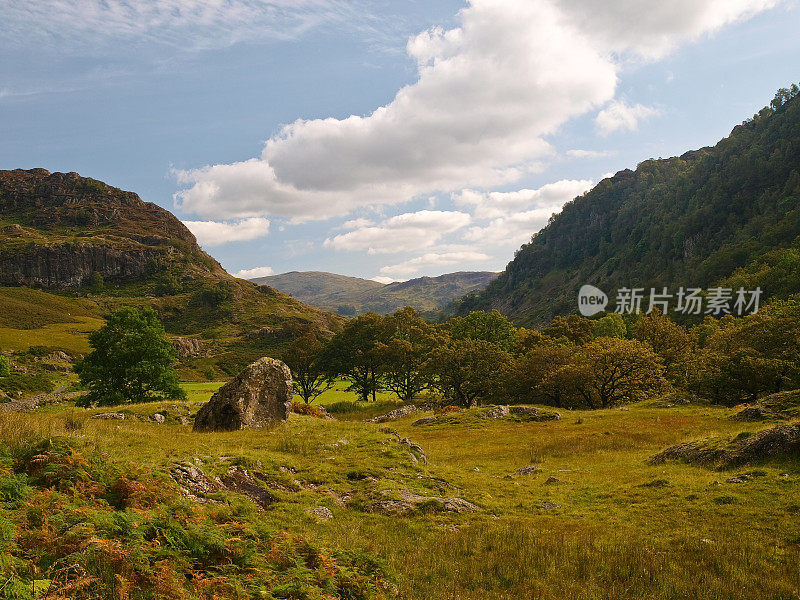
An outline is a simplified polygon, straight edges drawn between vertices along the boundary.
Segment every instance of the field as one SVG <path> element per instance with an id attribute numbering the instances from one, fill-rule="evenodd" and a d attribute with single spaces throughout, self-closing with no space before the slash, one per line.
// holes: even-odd
<path id="1" fill-rule="evenodd" d="M 186 384 L 189 401 L 130 406 L 126 420 L 88 420 L 91 412 L 65 405 L 45 407 L 32 414 L 0 414 L 0 443 L 10 452 L 40 440 L 67 436 L 73 449 L 118 465 L 137 465 L 171 488 L 175 485 L 167 475 L 175 464 L 194 460 L 210 475 L 221 475 L 233 465 L 260 471 L 286 484 L 268 511 L 238 509 L 241 521 L 276 532 L 289 531 L 325 548 L 362 552 L 382 559 L 402 598 L 516 599 L 675 598 L 743 598 L 788 599 L 800 597 L 800 462 L 753 464 L 734 471 L 717 471 L 679 463 L 651 466 L 646 459 L 671 444 L 713 436 L 733 436 L 768 426 L 729 420 L 730 409 L 693 405 L 665 407 L 654 401 L 619 409 L 563 412 L 560 421 L 526 422 L 474 418 L 475 410 L 461 413 L 455 423 L 411 426 L 424 412 L 382 425 L 361 423 L 362 418 L 399 406 L 387 394 L 376 405 L 356 403 L 339 385 L 318 400 L 336 416 L 331 420 L 296 415 L 275 429 L 199 435 L 175 419 L 193 412 L 220 384 Z M 368 512 L 369 505 L 380 498 L 399 499 L 409 492 L 422 496 L 463 498 L 481 508 L 475 513 L 447 512 L 441 502 L 429 501 L 403 516 Z M 420 445 L 429 463 L 413 461 L 392 430 Z M 220 498 L 234 508 L 250 502 L 231 492 L 222 492 Z M 334 518 L 323 521 L 308 512 L 316 506 L 328 507 Z M 163 425 L 146 419 L 157 411 L 168 417 Z M 274 592 L 256 597 L 325 597 L 311 594 L 292 596 Z M 20 505 L 6 513 L 12 521 L 22 520 Z M 751 476 L 741 484 L 726 480 L 746 471 Z M 539 470 L 527 476 L 516 471 L 533 463 Z"/>

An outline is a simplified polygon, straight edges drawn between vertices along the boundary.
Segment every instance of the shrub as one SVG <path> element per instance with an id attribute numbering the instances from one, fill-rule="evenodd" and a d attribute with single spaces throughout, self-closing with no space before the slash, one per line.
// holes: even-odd
<path id="1" fill-rule="evenodd" d="M 0 355 L 0 377 L 6 377 L 10 376 L 11 372 L 10 365 L 10 359 L 6 356 Z"/>

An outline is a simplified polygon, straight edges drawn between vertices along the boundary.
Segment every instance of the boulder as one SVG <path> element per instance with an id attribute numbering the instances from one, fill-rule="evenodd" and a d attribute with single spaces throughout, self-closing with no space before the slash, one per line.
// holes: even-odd
<path id="1" fill-rule="evenodd" d="M 233 379 L 219 389 L 197 414 L 194 425 L 194 431 L 229 431 L 262 427 L 272 422 L 287 420 L 291 410 L 292 392 L 292 382 L 290 370 L 283 362 L 272 358 L 264 357 L 248 366 Z"/>
<path id="2" fill-rule="evenodd" d="M 509 410 L 511 414 L 516 416 L 526 421 L 539 421 L 560 420 L 562 416 L 558 412 L 539 409 L 531 406 L 511 406 Z"/>
<path id="3" fill-rule="evenodd" d="M 184 337 L 174 337 L 171 341 L 179 357 L 197 357 L 206 356 L 208 353 L 202 341 L 196 338 Z"/>
<path id="4" fill-rule="evenodd" d="M 413 405 L 407 405 L 393 410 L 385 414 L 379 415 L 364 421 L 364 423 L 382 423 L 399 419 L 419 411 L 417 407 Z"/>

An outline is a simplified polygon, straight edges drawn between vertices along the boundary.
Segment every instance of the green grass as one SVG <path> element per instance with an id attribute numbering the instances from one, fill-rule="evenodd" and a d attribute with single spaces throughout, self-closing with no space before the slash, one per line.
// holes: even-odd
<path id="1" fill-rule="evenodd" d="M 172 464 L 196 457 L 209 475 L 221 475 L 232 463 L 269 474 L 282 481 L 298 480 L 304 487 L 298 492 L 274 492 L 280 500 L 266 513 L 239 510 L 242 522 L 302 536 L 320 547 L 361 552 L 384 559 L 405 598 L 516 599 L 674 598 L 793 599 L 800 593 L 800 461 L 759 465 L 762 475 L 740 485 L 724 481 L 742 470 L 719 472 L 680 463 L 653 466 L 646 459 L 670 444 L 713 436 L 731 436 L 766 426 L 727 420 L 733 409 L 687 406 L 666 409 L 634 404 L 629 410 L 563 411 L 561 421 L 526 423 L 500 420 L 417 427 L 410 425 L 425 412 L 383 425 L 366 425 L 358 422 L 378 409 L 353 402 L 354 396 L 338 386 L 318 400 L 323 407 L 351 401 L 352 409 L 333 421 L 296 416 L 272 429 L 209 434 L 193 434 L 190 426 L 146 421 L 152 413 L 174 411 L 177 403 L 167 402 L 125 407 L 130 417 L 123 421 L 99 421 L 86 418 L 91 412 L 59 405 L 44 408 L 31 415 L 0 415 L 0 442 L 8 447 L 24 446 L 27 440 L 68 435 L 76 448 L 98 453 L 113 464 L 148 469 L 170 485 L 164 475 Z M 403 517 L 368 514 L 361 509 L 369 500 L 403 490 L 425 495 L 456 495 L 479 505 L 482 510 L 474 515 L 424 511 Z M 185 383 L 189 399 L 182 410 L 193 411 L 214 392 L 220 383 Z M 423 446 L 430 464 L 413 464 L 385 427 Z M 314 506 L 326 506 L 334 513 L 334 520 L 322 523 L 306 512 Z M 221 497 L 233 508 L 249 502 L 227 491 Z M 534 462 L 542 470 L 532 475 L 517 475 L 516 470 Z M 387 395 L 380 400 L 381 409 L 399 406 Z M 550 475 L 565 482 L 559 485 L 544 485 Z M 373 477 L 352 477 L 355 472 Z"/>

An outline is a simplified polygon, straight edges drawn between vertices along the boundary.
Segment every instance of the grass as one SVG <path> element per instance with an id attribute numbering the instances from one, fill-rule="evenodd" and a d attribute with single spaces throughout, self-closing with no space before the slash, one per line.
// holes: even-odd
<path id="1" fill-rule="evenodd" d="M 649 465 L 645 460 L 666 446 L 683 441 L 759 430 L 763 425 L 728 420 L 731 409 L 689 406 L 655 408 L 640 404 L 627 410 L 563 411 L 561 421 L 526 423 L 500 420 L 411 427 L 424 412 L 381 426 L 360 423 L 378 409 L 373 405 L 362 405 L 339 386 L 321 397 L 318 404 L 330 407 L 349 401 L 349 409 L 332 421 L 294 415 L 288 422 L 267 430 L 198 434 L 170 420 L 162 426 L 146 419 L 154 413 L 175 411 L 175 402 L 130 406 L 125 421 L 100 421 L 87 418 L 93 412 L 62 405 L 46 407 L 31 414 L 0 414 L 0 443 L 7 448 L 23 448 L 33 440 L 66 437 L 85 455 L 95 454 L 112 465 L 132 465 L 151 473 L 169 489 L 168 469 L 176 462 L 199 459 L 208 475 L 221 475 L 234 463 L 288 483 L 296 480 L 302 484 L 298 492 L 276 491 L 279 501 L 265 513 L 254 512 L 249 502 L 228 491 L 220 496 L 242 523 L 302 537 L 314 546 L 383 559 L 405 598 L 515 599 L 676 598 L 798 598 L 800 594 L 800 461 L 759 465 L 760 475 L 742 484 L 725 483 L 736 472 L 719 472 L 684 464 Z M 402 490 L 433 496 L 459 496 L 481 506 L 480 513 L 459 515 L 431 509 L 403 517 L 366 513 L 363 508 L 370 500 Z M 430 464 L 412 464 L 405 449 L 386 433 L 387 426 L 423 446 Z M 191 412 L 211 395 L 220 383 L 185 384 L 189 398 L 183 410 Z M 314 506 L 327 506 L 335 518 L 322 522 L 307 513 Z M 516 470 L 533 462 L 542 470 L 531 475 L 517 475 Z M 385 395 L 379 402 L 381 410 L 400 405 Z M 247 582 L 245 575 L 230 575 L 231 581 Z M 544 485 L 551 475 L 565 483 Z"/>

